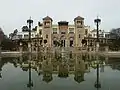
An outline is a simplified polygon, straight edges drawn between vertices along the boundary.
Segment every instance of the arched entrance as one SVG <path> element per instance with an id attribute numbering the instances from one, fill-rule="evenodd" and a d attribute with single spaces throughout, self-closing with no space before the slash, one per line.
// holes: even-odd
<path id="1" fill-rule="evenodd" d="M 73 37 L 70 37 L 70 39 L 69 46 L 72 47 L 73 47 Z"/>
<path id="2" fill-rule="evenodd" d="M 87 40 L 83 39 L 82 40 L 81 44 L 82 42 L 82 46 L 86 46 L 87 44 Z"/>
<path id="3" fill-rule="evenodd" d="M 60 37 L 60 41 L 61 47 L 65 47 L 66 45 L 66 41 L 65 43 L 66 39 L 64 35 Z"/>
<path id="4" fill-rule="evenodd" d="M 55 47 L 59 46 L 58 38 L 57 37 L 53 37 L 53 46 Z"/>

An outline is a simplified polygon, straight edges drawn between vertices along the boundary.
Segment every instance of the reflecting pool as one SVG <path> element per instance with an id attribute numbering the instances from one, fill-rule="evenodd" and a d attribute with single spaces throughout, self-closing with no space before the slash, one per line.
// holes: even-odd
<path id="1" fill-rule="evenodd" d="M 119 86 L 120 80 L 120 58 L 118 57 L 108 57 L 82 53 L 75 54 L 71 53 L 62 53 L 48 54 L 50 53 L 45 54 L 39 53 L 41 54 L 29 55 L 25 55 L 18 57 L 4 57 L 0 58 L 0 90 L 120 90 L 120 84 Z M 95 87 L 95 85 L 99 80 L 100 85 L 99 89 Z"/>

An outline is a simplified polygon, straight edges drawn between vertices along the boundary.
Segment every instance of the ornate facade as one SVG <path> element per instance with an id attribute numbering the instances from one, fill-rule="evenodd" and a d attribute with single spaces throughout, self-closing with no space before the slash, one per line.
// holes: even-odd
<path id="1" fill-rule="evenodd" d="M 45 49 L 44 47 L 49 47 L 46 49 L 53 49 L 55 47 L 73 47 L 76 49 L 74 50 L 76 53 L 76 50 L 89 50 L 89 48 L 93 48 L 92 51 L 95 51 L 96 49 L 96 37 L 93 36 L 94 34 L 91 30 L 90 26 L 86 26 L 84 23 L 84 18 L 80 16 L 78 16 L 73 20 L 74 24 L 69 24 L 69 22 L 65 21 L 59 21 L 58 24 L 53 24 L 53 19 L 51 17 L 47 16 L 46 17 L 42 19 L 44 20 L 42 22 L 38 22 L 38 24 L 35 28 L 35 30 L 32 30 L 31 33 L 31 45 L 32 51 L 37 51 L 42 50 L 42 46 Z M 21 39 L 26 42 L 29 40 L 29 35 L 28 31 L 26 32 L 17 33 L 17 38 L 14 40 L 19 40 Z M 103 35 L 103 37 L 101 37 L 99 38 L 101 43 L 104 44 L 108 43 L 107 42 L 107 40 L 104 36 L 106 36 L 102 34 L 99 35 Z M 27 44 L 23 42 L 21 45 L 21 47 L 24 46 L 23 48 L 28 46 Z M 28 51 L 25 49 L 23 49 L 23 51 Z M 70 48 L 65 48 L 68 49 Z M 27 49 L 29 49 L 28 47 Z"/>
<path id="2" fill-rule="evenodd" d="M 68 24 L 70 23 L 66 21 L 59 21 L 57 25 L 53 24 L 52 21 L 53 23 L 52 17 L 51 19 L 48 15 L 47 17 L 43 18 L 43 22 L 41 23 L 39 22 L 37 27 L 37 31 L 36 31 L 38 36 L 41 36 L 43 38 L 42 43 L 43 47 L 53 47 L 57 46 L 68 47 L 81 47 L 82 45 L 82 40 L 84 39 L 85 35 L 85 31 L 84 18 L 79 16 L 74 19 L 74 24 L 72 25 Z"/>

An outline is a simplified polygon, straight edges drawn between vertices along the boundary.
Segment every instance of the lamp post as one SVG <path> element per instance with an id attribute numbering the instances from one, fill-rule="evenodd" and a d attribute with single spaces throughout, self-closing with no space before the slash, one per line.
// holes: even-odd
<path id="1" fill-rule="evenodd" d="M 96 48 L 97 46 L 96 52 L 100 51 L 99 50 L 99 25 L 101 21 L 102 20 L 97 17 L 98 18 L 94 20 L 95 23 L 97 27 L 97 35 Z M 94 86 L 96 87 L 94 88 L 101 88 L 101 84 L 99 80 L 99 65 L 98 54 L 96 60 L 97 58 L 97 79 Z"/>
<path id="2" fill-rule="evenodd" d="M 29 52 L 31 52 L 31 26 L 33 23 L 33 19 L 32 21 L 30 16 L 30 19 L 27 20 L 27 24 L 29 25 L 29 43 L 28 44 Z"/>
<path id="3" fill-rule="evenodd" d="M 29 87 L 31 89 L 32 86 L 33 88 L 33 83 L 31 79 L 31 50 L 32 52 L 31 45 L 31 26 L 33 23 L 33 19 L 32 21 L 30 16 L 30 19 L 27 20 L 27 22 L 29 26 L 29 40 L 28 44 L 29 54 L 29 84 L 28 82 L 27 87 Z"/>
<path id="4" fill-rule="evenodd" d="M 94 20 L 95 25 L 96 23 L 97 29 L 97 39 L 96 44 L 97 50 L 96 51 L 100 50 L 99 49 L 99 25 L 101 21 L 102 20 L 97 17 L 98 18 Z"/>

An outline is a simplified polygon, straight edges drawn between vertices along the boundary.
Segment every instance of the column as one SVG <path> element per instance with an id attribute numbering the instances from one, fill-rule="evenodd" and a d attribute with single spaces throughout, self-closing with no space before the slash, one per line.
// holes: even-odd
<path id="1" fill-rule="evenodd" d="M 92 47 L 90 45 L 89 47 L 89 51 L 91 52 L 92 51 Z"/>
<path id="2" fill-rule="evenodd" d="M 23 49 L 21 41 L 20 44 L 19 50 L 21 54 L 23 53 Z"/>
<path id="3" fill-rule="evenodd" d="M 36 53 L 40 52 L 38 50 L 38 44 L 36 47 Z"/>
<path id="4" fill-rule="evenodd" d="M 99 42 L 96 42 L 96 50 L 98 53 L 99 49 Z"/>
<path id="5" fill-rule="evenodd" d="M 89 41 L 87 39 L 87 51 L 89 51 Z"/>
<path id="6" fill-rule="evenodd" d="M 105 52 L 108 52 L 108 46 L 105 46 Z"/>
<path id="7" fill-rule="evenodd" d="M 68 41 L 66 38 L 65 43 L 65 47 L 69 47 L 68 46 L 67 44 L 68 44 L 67 40 Z"/>
<path id="8" fill-rule="evenodd" d="M 32 43 L 28 42 L 28 50 L 29 54 L 31 51 L 31 44 Z"/>
<path id="9" fill-rule="evenodd" d="M 109 60 L 108 56 L 105 56 L 105 61 L 108 65 L 108 58 Z"/>

